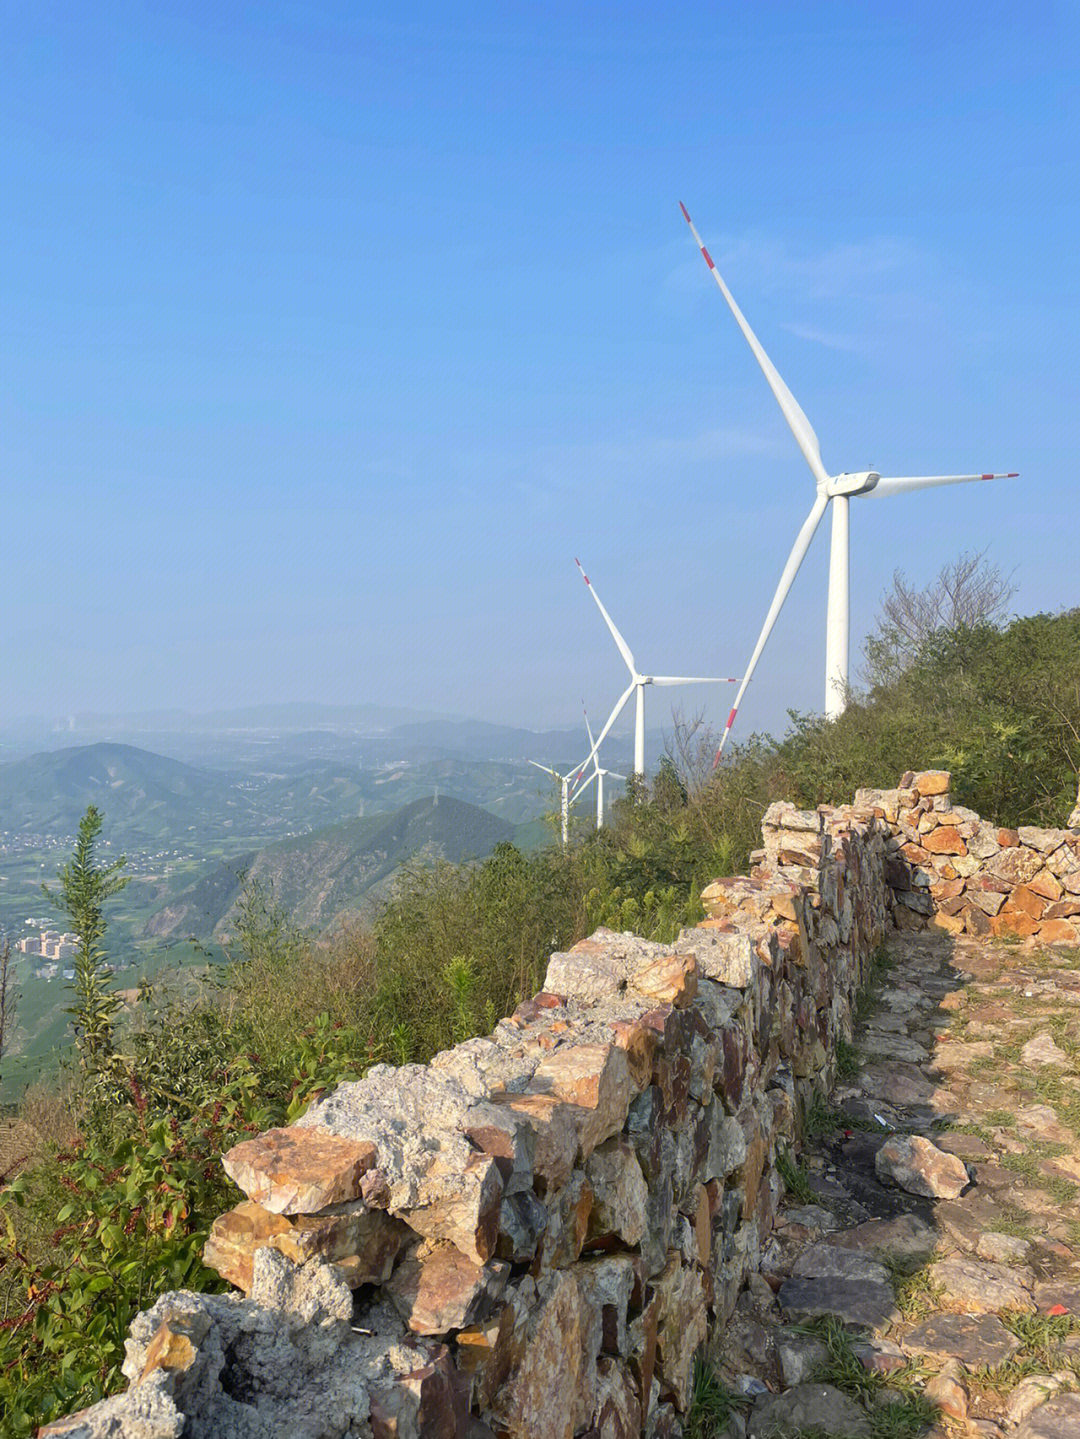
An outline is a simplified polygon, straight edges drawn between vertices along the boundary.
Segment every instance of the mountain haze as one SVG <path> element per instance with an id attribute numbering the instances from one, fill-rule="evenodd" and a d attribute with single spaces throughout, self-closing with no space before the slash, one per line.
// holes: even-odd
<path id="1" fill-rule="evenodd" d="M 144 935 L 160 939 L 227 939 L 235 921 L 236 903 L 245 880 L 261 884 L 300 927 L 322 932 L 343 915 L 373 909 L 402 865 L 418 855 L 455 861 L 484 857 L 501 841 L 514 839 L 515 828 L 478 807 L 446 797 L 417 800 L 394 812 L 361 817 L 278 842 L 220 864 L 148 921 Z"/>

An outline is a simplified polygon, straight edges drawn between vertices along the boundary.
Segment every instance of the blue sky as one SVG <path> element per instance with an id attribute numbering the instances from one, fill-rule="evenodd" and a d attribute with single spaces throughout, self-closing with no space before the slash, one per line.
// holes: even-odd
<path id="1" fill-rule="evenodd" d="M 1016 578 L 1018 612 L 1077 605 L 1078 142 L 1076 5 L 782 4 L 117 4 L 70 6 L 6 0 L 1 257 L 6 598 L 0 716 L 292 700 L 391 702 L 540 726 L 608 710 L 626 675 L 572 564 L 578 553 L 646 670 L 739 673 L 813 490 L 809 474 L 680 217 L 684 199 L 740 304 L 818 432 L 828 468 L 900 474 L 1015 468 L 1022 480 L 852 504 L 852 632 L 856 647 L 896 566 L 921 583 L 961 549 L 983 549 Z M 821 704 L 827 531 L 820 532 L 740 712 L 743 733 Z"/>

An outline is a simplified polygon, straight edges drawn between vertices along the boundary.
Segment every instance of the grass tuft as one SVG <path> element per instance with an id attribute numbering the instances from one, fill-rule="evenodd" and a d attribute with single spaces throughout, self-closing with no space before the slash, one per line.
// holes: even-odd
<path id="1" fill-rule="evenodd" d="M 749 1402 L 727 1389 L 712 1366 L 701 1355 L 694 1360 L 693 1382 L 691 1402 L 683 1430 L 684 1439 L 720 1439 L 732 1417 L 744 1411 Z"/>

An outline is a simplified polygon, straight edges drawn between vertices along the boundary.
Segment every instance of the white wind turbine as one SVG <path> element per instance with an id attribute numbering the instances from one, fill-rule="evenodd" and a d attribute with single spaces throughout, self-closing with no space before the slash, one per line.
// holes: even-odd
<path id="1" fill-rule="evenodd" d="M 569 835 L 569 808 L 578 795 L 570 796 L 570 785 L 580 774 L 582 766 L 568 774 L 564 775 L 552 768 L 534 760 L 528 762 L 551 776 L 558 782 L 560 789 L 560 821 L 561 843 L 563 848 L 567 848 Z"/>
<path id="2" fill-rule="evenodd" d="M 825 714 L 836 719 L 844 710 L 848 687 L 849 639 L 849 497 L 867 494 L 888 495 L 955 483 L 1019 477 L 1014 473 L 884 478 L 874 471 L 829 475 L 822 462 L 818 438 L 803 412 L 746 321 L 700 237 L 683 203 L 679 205 L 708 267 L 767 380 L 816 482 L 816 497 L 789 556 L 724 729 L 717 755 L 718 762 L 744 693 L 825 510 L 832 503 L 832 520 L 826 636 Z"/>
<path id="3" fill-rule="evenodd" d="M 633 655 L 599 598 L 579 560 L 575 558 L 575 562 L 630 672 L 630 683 L 617 702 L 585 762 L 595 757 L 604 738 L 632 695 L 636 693 L 635 739 L 634 748 L 634 775 L 644 778 L 645 769 L 644 746 L 645 724 L 644 701 L 645 688 L 650 685 L 671 686 L 705 683 L 739 683 L 737 679 L 729 677 L 667 676 L 644 675 L 639 672 Z"/>
<path id="4" fill-rule="evenodd" d="M 598 748 L 593 736 L 586 711 L 584 711 L 585 724 L 591 749 L 590 753 L 594 766 L 593 772 L 578 787 L 574 792 L 573 798 L 576 800 L 595 779 L 597 786 L 597 805 L 596 828 L 601 829 L 604 823 L 604 780 L 607 776 L 626 781 L 626 776 L 602 767 L 599 762 Z"/>

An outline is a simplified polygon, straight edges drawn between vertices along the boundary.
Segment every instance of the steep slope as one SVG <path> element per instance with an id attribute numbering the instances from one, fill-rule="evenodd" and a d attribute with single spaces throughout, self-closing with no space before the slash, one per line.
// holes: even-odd
<path id="1" fill-rule="evenodd" d="M 157 938 L 226 936 L 233 928 L 236 900 L 245 878 L 271 889 L 275 900 L 304 928 L 321 932 L 344 912 L 356 912 L 371 905 L 403 863 L 418 855 L 459 860 L 485 856 L 501 841 L 513 838 L 515 828 L 485 811 L 452 798 L 420 799 L 392 813 L 371 815 L 343 822 L 273 844 L 241 860 L 222 864 L 150 920 L 144 933 Z"/>

